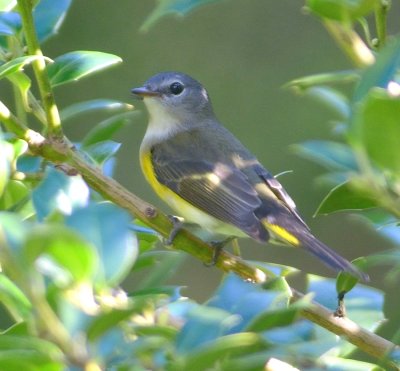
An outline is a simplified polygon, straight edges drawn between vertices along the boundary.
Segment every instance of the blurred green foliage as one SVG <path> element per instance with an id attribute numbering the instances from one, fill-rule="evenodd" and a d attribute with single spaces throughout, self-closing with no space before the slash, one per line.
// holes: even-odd
<path id="1" fill-rule="evenodd" d="M 79 175 L 65 173 L 63 168 L 31 154 L 25 140 L 18 138 L 3 122 L 0 138 L 0 300 L 9 317 L 0 334 L 0 370 L 61 370 L 66 369 L 165 370 L 262 370 L 273 359 L 277 358 L 303 370 L 380 370 L 380 364 L 359 359 L 354 347 L 330 332 L 298 316 L 310 304 L 311 296 L 292 304 L 286 277 L 295 274 L 293 270 L 261 263 L 256 265 L 269 272 L 276 272 L 275 278 L 262 285 L 243 281 L 233 274 L 228 274 L 204 304 L 181 295 L 182 285 L 169 285 L 167 280 L 182 261 L 183 253 L 155 249 L 159 236 L 120 208 L 104 199 L 86 184 Z M 334 141 L 310 140 L 295 146 L 297 153 L 325 167 L 331 190 L 318 209 L 319 214 L 347 210 L 358 211 L 378 229 L 376 233 L 389 234 L 398 247 L 361 260 L 363 267 L 391 263 L 390 279 L 398 277 L 400 271 L 398 219 L 400 215 L 400 140 L 399 71 L 400 38 L 391 37 L 375 43 L 367 39 L 371 55 L 376 62 L 354 70 L 320 74 L 297 79 L 287 85 L 293 89 L 317 97 L 339 114 Z M 41 102 L 35 96 L 29 66 L 40 57 L 27 55 L 20 16 L 14 0 L 1 0 L 0 5 L 0 78 L 8 81 L 14 93 L 14 105 L 19 120 L 33 123 L 46 136 L 47 123 Z M 114 137 L 132 118 L 132 106 L 114 99 L 94 99 L 59 108 L 63 122 L 94 111 L 108 115 L 74 144 L 84 158 L 112 177 L 114 171 L 115 156 L 120 148 Z M 336 305 L 334 292 L 349 292 L 346 298 L 347 314 L 361 326 L 375 332 L 383 321 L 384 292 L 359 284 L 342 274 L 336 281 L 309 274 L 306 287 L 318 301 L 333 310 Z M 348 33 L 350 42 L 357 23 L 369 26 L 361 18 L 375 13 L 379 24 L 385 23 L 388 2 L 368 0 L 352 1 L 311 0 L 306 2 L 308 8 L 323 21 L 335 21 L 330 26 Z M 52 87 L 61 88 L 122 61 L 111 53 L 92 51 L 69 51 L 58 57 L 48 56 L 47 71 Z M 38 38 L 43 43 L 56 34 L 70 8 L 72 1 L 39 0 L 33 12 Z M 142 26 L 146 30 L 168 14 L 186 15 L 192 9 L 211 2 L 203 0 L 161 0 Z M 144 276 L 129 292 L 120 288 L 126 277 L 132 273 Z M 399 364 L 399 355 L 395 352 L 389 356 L 390 362 Z"/>

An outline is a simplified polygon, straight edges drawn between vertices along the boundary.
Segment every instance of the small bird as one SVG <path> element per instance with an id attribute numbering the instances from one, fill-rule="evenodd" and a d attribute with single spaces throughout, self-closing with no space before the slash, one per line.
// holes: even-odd
<path id="1" fill-rule="evenodd" d="M 186 74 L 175 72 L 162 72 L 148 79 L 143 86 L 131 90 L 136 97 L 143 99 L 149 114 L 148 126 L 140 148 L 140 162 L 145 177 L 158 195 L 162 199 L 181 215 L 185 221 L 201 227 L 209 236 L 208 240 L 217 241 L 224 239 L 228 240 L 238 237 L 250 237 L 261 243 L 270 241 L 303 248 L 318 258 L 335 271 L 344 271 L 364 281 L 368 280 L 368 276 L 317 239 L 300 216 L 294 202 L 277 179 L 265 169 L 253 154 L 231 133 L 219 122 L 215 115 L 206 89 L 197 81 Z"/>

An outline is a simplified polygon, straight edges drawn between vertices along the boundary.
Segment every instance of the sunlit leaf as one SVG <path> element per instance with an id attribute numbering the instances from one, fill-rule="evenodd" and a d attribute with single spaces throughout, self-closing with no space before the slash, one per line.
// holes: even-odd
<path id="1" fill-rule="evenodd" d="M 17 0 L 0 0 L 0 11 L 9 11 L 14 8 L 17 2 Z"/>
<path id="2" fill-rule="evenodd" d="M 42 220 L 56 210 L 68 215 L 72 212 L 74 208 L 81 207 L 87 205 L 89 198 L 89 190 L 86 184 L 80 176 L 69 176 L 60 171 L 51 168 L 47 173 L 45 178 L 33 192 L 32 195 L 32 200 L 37 213 L 38 220 Z"/>
<path id="3" fill-rule="evenodd" d="M 57 33 L 63 22 L 67 12 L 73 0 L 40 0 L 34 9 L 33 13 L 35 24 L 37 34 L 40 42 L 43 42 L 49 38 Z"/>
<path id="4" fill-rule="evenodd" d="M 19 320 L 27 320 L 30 315 L 32 308 L 31 304 L 22 291 L 9 278 L 2 273 L 0 273 L 0 301 L 14 317 Z"/>
<path id="5" fill-rule="evenodd" d="M 360 81 L 353 94 L 353 100 L 357 102 L 363 99 L 373 87 L 380 87 L 386 89 L 390 81 L 394 79 L 395 74 L 398 69 L 400 62 L 400 38 L 395 38 L 386 45 L 384 49 L 380 51 L 376 58 L 375 63 L 366 69 L 363 73 Z"/>
<path id="6" fill-rule="evenodd" d="M 25 255 L 31 265 L 33 261 L 37 261 L 38 269 L 47 275 L 51 276 L 53 280 L 63 285 L 69 284 L 71 280 L 75 283 L 88 280 L 93 277 L 97 266 L 97 259 L 95 249 L 77 234 L 61 225 L 42 224 L 35 227 L 28 233 L 25 248 Z M 64 272 L 59 271 L 60 267 Z"/>
<path id="7" fill-rule="evenodd" d="M 400 178 L 400 126 L 399 122 L 400 108 L 400 101 L 398 98 L 389 96 L 386 91 L 379 89 L 373 89 L 370 93 L 363 107 L 358 111 L 354 120 L 354 124 L 362 144 L 366 150 L 370 160 L 376 165 L 385 170 L 390 170 L 395 177 Z"/>
<path id="8" fill-rule="evenodd" d="M 147 18 L 141 28 L 142 31 L 147 31 L 152 26 L 161 18 L 167 15 L 171 15 L 172 14 L 176 15 L 181 16 L 187 15 L 189 12 L 198 7 L 205 4 L 218 1 L 219 0 L 158 0 L 158 4 L 152 12 Z"/>
<path id="9" fill-rule="evenodd" d="M 128 273 L 137 257 L 138 250 L 136 238 L 129 229 L 130 217 L 125 211 L 109 203 L 93 204 L 85 208 L 75 210 L 66 220 L 67 225 L 76 230 L 88 241 L 92 243 L 96 248 L 100 259 L 98 274 L 96 278 L 98 283 L 118 284 Z"/>
<path id="10" fill-rule="evenodd" d="M 74 81 L 77 81 L 84 77 L 109 67 L 117 63 L 122 62 L 122 59 L 114 55 L 96 51 L 74 51 L 55 58 L 54 63 L 48 65 L 47 69 L 51 84 L 53 87 Z"/>
<path id="11" fill-rule="evenodd" d="M 0 79 L 1 79 L 16 72 L 21 70 L 24 66 L 31 63 L 35 60 L 39 59 L 44 57 L 36 56 L 23 56 L 11 60 L 11 61 L 5 63 L 0 66 Z"/>
<path id="12" fill-rule="evenodd" d="M 103 111 L 110 112 L 121 111 L 125 111 L 132 110 L 134 107 L 130 104 L 124 103 L 116 100 L 106 99 L 96 99 L 94 100 L 86 101 L 73 104 L 61 110 L 60 115 L 63 122 L 80 115 L 96 111 Z"/>

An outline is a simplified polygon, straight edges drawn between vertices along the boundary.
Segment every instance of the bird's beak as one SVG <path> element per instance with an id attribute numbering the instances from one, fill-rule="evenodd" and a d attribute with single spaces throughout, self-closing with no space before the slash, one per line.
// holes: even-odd
<path id="1" fill-rule="evenodd" d="M 131 91 L 137 98 L 142 99 L 146 97 L 151 97 L 160 96 L 161 94 L 157 91 L 152 90 L 148 87 L 144 86 L 141 87 L 135 88 L 134 87 Z"/>

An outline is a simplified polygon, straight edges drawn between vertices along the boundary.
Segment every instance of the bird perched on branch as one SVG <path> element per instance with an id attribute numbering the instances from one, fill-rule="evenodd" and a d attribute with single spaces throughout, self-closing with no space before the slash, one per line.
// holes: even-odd
<path id="1" fill-rule="evenodd" d="M 316 238 L 299 215 L 294 202 L 277 179 L 263 167 L 257 159 L 236 137 L 220 124 L 214 113 L 208 93 L 199 82 L 187 75 L 176 72 L 165 72 L 153 76 L 140 87 L 132 89 L 133 94 L 143 99 L 149 113 L 148 127 L 140 148 L 141 167 L 147 180 L 161 198 L 189 222 L 201 226 L 215 241 L 237 237 L 250 237 L 259 242 L 275 241 L 304 249 L 318 258 L 335 271 L 345 271 L 362 280 L 367 280 L 368 276 L 360 271 L 350 263 Z M 218 248 L 214 258 L 218 257 Z M 223 243 L 217 244 L 220 248 Z"/>

